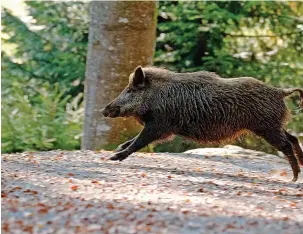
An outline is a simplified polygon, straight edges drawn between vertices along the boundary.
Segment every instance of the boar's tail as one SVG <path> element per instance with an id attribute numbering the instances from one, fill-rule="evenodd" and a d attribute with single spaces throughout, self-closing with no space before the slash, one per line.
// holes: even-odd
<path id="1" fill-rule="evenodd" d="M 291 88 L 287 89 L 283 89 L 283 93 L 285 97 L 290 95 L 294 92 L 299 92 L 300 94 L 300 104 L 299 104 L 301 109 L 303 109 L 303 89 L 297 88 Z"/>

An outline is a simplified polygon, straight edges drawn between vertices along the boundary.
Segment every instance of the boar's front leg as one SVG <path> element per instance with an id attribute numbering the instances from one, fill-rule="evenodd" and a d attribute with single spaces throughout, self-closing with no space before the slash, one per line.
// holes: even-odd
<path id="1" fill-rule="evenodd" d="M 144 128 L 129 146 L 125 149 L 121 151 L 114 153 L 116 154 L 109 159 L 112 160 L 117 160 L 121 161 L 128 157 L 132 153 L 137 151 L 146 146 L 152 142 L 161 138 L 164 134 L 163 130 L 159 131 L 161 128 L 153 126 L 145 126 Z"/>
<path id="2" fill-rule="evenodd" d="M 118 152 L 123 150 L 127 148 L 137 137 L 137 136 L 133 138 L 132 139 L 125 142 L 119 145 L 115 150 L 115 152 Z"/>

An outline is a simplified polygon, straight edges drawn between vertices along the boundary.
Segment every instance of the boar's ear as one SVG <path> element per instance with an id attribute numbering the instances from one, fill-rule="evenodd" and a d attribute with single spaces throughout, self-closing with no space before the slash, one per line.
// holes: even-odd
<path id="1" fill-rule="evenodd" d="M 141 66 L 138 66 L 135 70 L 133 78 L 133 85 L 136 87 L 143 87 L 146 83 L 146 79 L 145 74 Z"/>

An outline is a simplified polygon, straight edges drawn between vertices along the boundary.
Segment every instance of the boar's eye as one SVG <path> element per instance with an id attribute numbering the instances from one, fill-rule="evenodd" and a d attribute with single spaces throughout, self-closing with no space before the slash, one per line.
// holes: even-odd
<path id="1" fill-rule="evenodd" d="M 130 93 L 134 91 L 130 89 L 128 89 L 126 93 Z"/>

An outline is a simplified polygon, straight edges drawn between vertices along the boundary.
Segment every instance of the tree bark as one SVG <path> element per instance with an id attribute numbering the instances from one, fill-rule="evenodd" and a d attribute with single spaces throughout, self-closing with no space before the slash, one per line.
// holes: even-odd
<path id="1" fill-rule="evenodd" d="M 100 111 L 104 106 L 118 96 L 128 83 L 129 74 L 139 65 L 143 66 L 152 64 L 155 44 L 156 20 L 156 2 L 141 2 L 113 1 L 109 2 L 93 1 L 90 7 L 91 22 L 89 32 L 89 41 L 86 70 L 85 93 L 85 111 L 84 128 L 82 142 L 82 149 L 96 150 L 111 145 L 116 145 L 125 140 L 139 131 L 140 127 L 134 120 L 122 118 L 114 119 L 107 119 L 103 117 Z"/>

